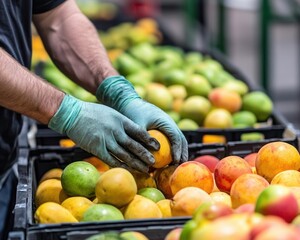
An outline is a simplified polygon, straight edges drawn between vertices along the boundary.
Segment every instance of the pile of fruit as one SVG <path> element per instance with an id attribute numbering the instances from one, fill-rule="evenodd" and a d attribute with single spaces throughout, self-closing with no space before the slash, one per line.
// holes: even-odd
<path id="1" fill-rule="evenodd" d="M 287 234 L 290 238 L 283 239 L 298 239 L 291 237 L 299 234 L 300 192 L 300 156 L 298 150 L 291 144 L 279 141 L 265 144 L 259 151 L 243 157 L 235 156 L 228 156 L 218 160 L 215 156 L 207 155 L 199 156 L 192 160 L 178 165 L 171 165 L 170 146 L 164 135 L 156 131 L 156 137 L 161 144 L 161 148 L 155 155 L 156 163 L 148 174 L 138 172 L 121 168 L 110 168 L 99 159 L 93 158 L 71 163 L 64 169 L 53 169 L 44 174 L 36 190 L 35 199 L 36 208 L 35 217 L 37 223 L 46 223 L 119 221 L 130 219 L 149 219 L 183 217 L 192 217 L 182 228 L 176 230 L 181 239 L 265 239 L 257 237 L 263 234 Z"/>
<path id="2" fill-rule="evenodd" d="M 117 70 L 129 80 L 134 86 L 136 90 L 143 99 L 157 106 L 169 114 L 182 130 L 194 130 L 200 127 L 220 129 L 238 127 L 255 127 L 258 123 L 266 121 L 272 113 L 273 109 L 273 104 L 270 98 L 262 91 L 250 91 L 246 83 L 236 78 L 223 68 L 219 62 L 209 56 L 205 56 L 198 52 L 185 52 L 180 48 L 172 46 L 152 45 L 148 43 L 143 43 L 132 47 L 115 59 L 113 63 Z"/>

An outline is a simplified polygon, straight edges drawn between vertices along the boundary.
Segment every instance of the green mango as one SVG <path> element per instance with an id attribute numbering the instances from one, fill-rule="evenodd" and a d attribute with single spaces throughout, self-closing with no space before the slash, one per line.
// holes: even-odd
<path id="1" fill-rule="evenodd" d="M 127 75 L 135 73 L 144 68 L 145 68 L 145 65 L 138 60 L 133 57 L 127 53 L 122 53 L 124 54 L 120 55 L 116 61 L 117 62 L 118 70 L 120 73 L 121 74 L 127 76 Z"/>
<path id="2" fill-rule="evenodd" d="M 145 42 L 132 47 L 129 49 L 129 53 L 137 59 L 142 62 L 148 66 L 152 65 L 155 61 L 157 57 L 157 55 L 156 48 L 152 45 L 149 43 Z"/>
<path id="3" fill-rule="evenodd" d="M 270 116 L 273 110 L 273 103 L 272 101 L 267 94 L 261 91 L 254 91 L 248 93 L 243 96 L 242 101 L 242 109 L 245 110 L 249 111 L 254 113 L 258 121 L 266 121 Z"/>

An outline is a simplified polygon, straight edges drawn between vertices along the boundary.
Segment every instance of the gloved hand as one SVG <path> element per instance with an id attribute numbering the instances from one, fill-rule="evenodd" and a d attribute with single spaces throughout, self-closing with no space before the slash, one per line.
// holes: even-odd
<path id="1" fill-rule="evenodd" d="M 112 76 L 104 80 L 97 89 L 96 96 L 100 102 L 115 109 L 132 120 L 134 122 L 141 126 L 144 130 L 156 129 L 164 133 L 169 139 L 171 144 L 173 161 L 175 163 L 188 161 L 188 151 L 186 139 L 181 131 L 171 117 L 162 110 L 154 105 L 142 100 L 135 91 L 131 83 L 122 76 Z"/>
<path id="2" fill-rule="evenodd" d="M 159 150 L 159 143 L 153 138 L 142 128 L 126 117 L 109 107 L 99 104 L 84 102 L 66 94 L 58 110 L 51 119 L 48 125 L 50 128 L 60 133 L 65 134 L 77 144 L 81 148 L 95 155 L 112 167 L 117 167 L 132 168 L 144 172 L 148 172 L 148 166 L 153 164 L 155 161 L 148 149 Z"/>

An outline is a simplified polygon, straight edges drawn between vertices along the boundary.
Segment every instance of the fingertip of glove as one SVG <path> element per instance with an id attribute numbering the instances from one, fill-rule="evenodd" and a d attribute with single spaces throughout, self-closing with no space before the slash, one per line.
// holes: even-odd
<path id="1" fill-rule="evenodd" d="M 158 139 L 152 138 L 150 138 L 150 140 L 149 144 L 151 148 L 155 151 L 158 151 L 160 148 L 160 143 L 156 140 Z"/>

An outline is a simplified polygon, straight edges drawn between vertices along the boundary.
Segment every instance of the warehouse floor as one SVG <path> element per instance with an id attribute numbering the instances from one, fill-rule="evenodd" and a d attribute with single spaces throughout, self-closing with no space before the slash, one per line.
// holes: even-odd
<path id="1" fill-rule="evenodd" d="M 299 63 L 300 53 L 299 28 L 300 24 L 292 23 L 286 24 L 273 24 L 271 29 L 270 44 L 270 81 L 269 79 L 270 90 L 269 94 L 273 100 L 276 109 L 290 122 L 294 125 L 296 129 L 300 129 L 300 109 L 299 105 L 300 99 L 300 88 Z M 227 32 L 228 50 L 227 57 L 233 65 L 237 67 L 245 76 L 250 82 L 260 85 L 259 44 L 259 17 L 257 8 L 248 7 L 244 8 L 236 6 L 228 5 L 226 9 L 227 17 Z M 201 28 L 197 25 L 194 30 L 188 31 L 190 25 L 186 25 L 183 8 L 170 8 L 172 9 L 163 8 L 160 15 L 161 20 L 168 31 L 179 43 L 191 45 L 201 48 L 205 45 L 200 32 Z M 206 13 L 211 34 L 215 32 L 216 18 L 215 6 L 209 6 Z"/>

